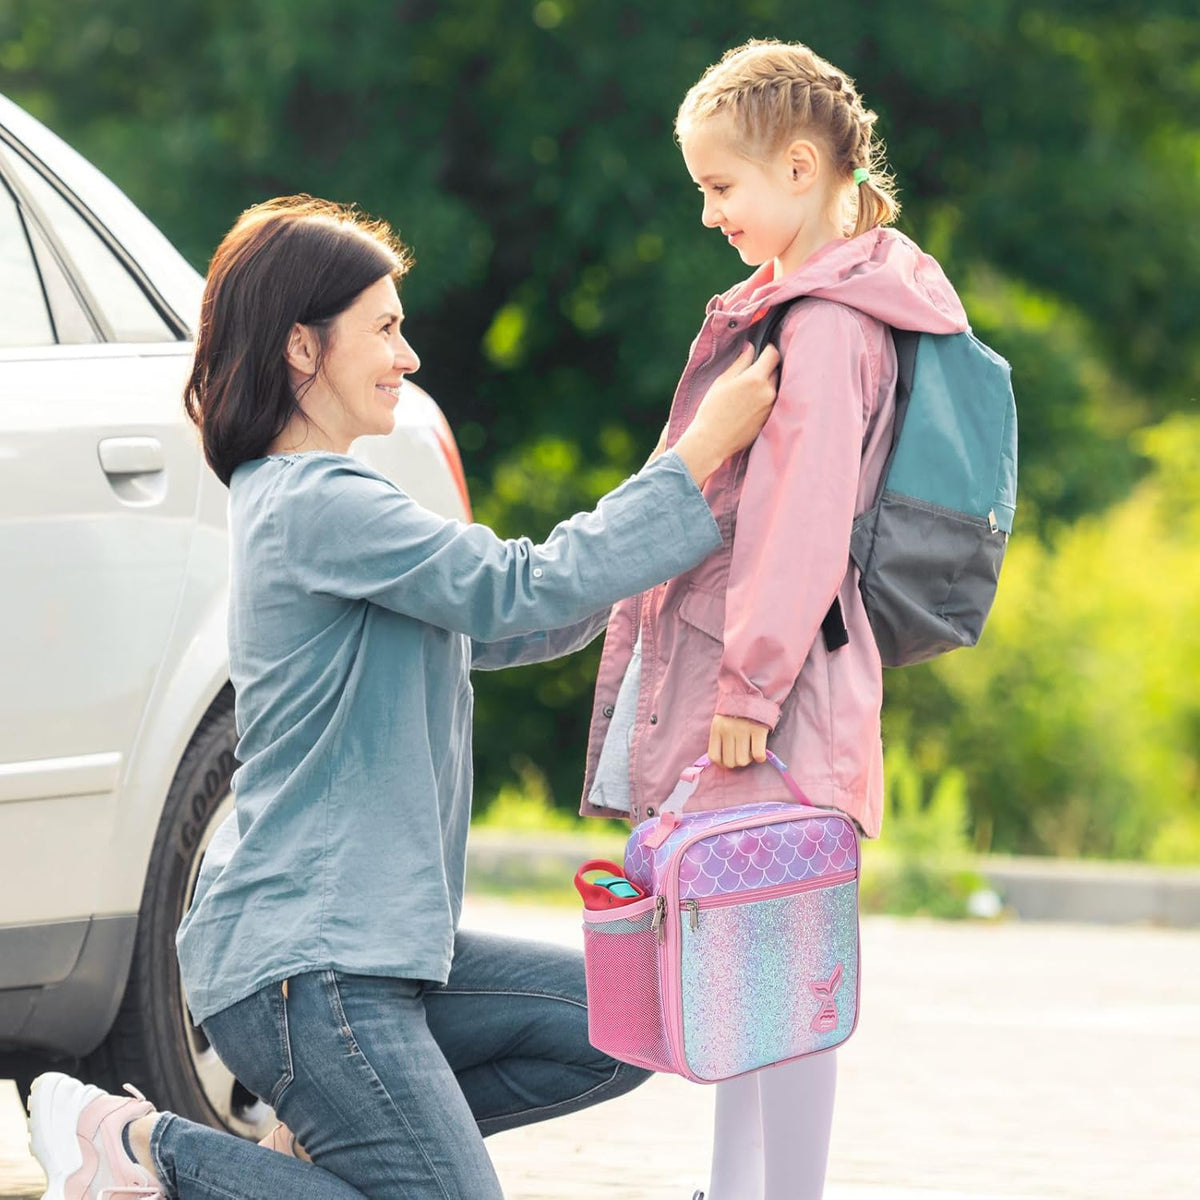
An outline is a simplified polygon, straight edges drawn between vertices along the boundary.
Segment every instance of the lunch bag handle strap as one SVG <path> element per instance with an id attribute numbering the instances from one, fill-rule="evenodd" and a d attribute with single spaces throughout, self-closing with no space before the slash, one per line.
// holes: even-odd
<path id="1" fill-rule="evenodd" d="M 658 828 L 646 840 L 646 845 L 656 849 L 679 823 L 682 811 L 697 788 L 701 774 L 713 763 L 706 753 L 682 771 L 679 781 L 660 809 Z M 766 758 L 780 773 L 784 784 L 797 802 L 810 807 L 815 807 L 793 778 L 786 764 L 768 748 Z"/>

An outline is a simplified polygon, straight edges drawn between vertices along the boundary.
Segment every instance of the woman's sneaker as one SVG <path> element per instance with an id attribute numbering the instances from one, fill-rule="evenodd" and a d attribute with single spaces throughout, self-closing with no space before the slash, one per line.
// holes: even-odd
<path id="1" fill-rule="evenodd" d="M 134 1098 L 111 1095 L 61 1073 L 45 1073 L 34 1080 L 28 1102 L 32 1149 L 49 1179 L 43 1200 L 130 1200 L 135 1197 L 162 1199 L 166 1195 L 156 1179 L 127 1153 L 121 1136 L 128 1123 L 155 1111 L 152 1105 L 130 1085 L 124 1085 Z"/>

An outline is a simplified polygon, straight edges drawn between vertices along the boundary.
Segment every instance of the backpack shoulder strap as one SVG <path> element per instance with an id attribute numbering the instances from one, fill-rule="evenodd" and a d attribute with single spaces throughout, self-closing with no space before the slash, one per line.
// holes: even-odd
<path id="1" fill-rule="evenodd" d="M 767 344 L 774 344 L 782 355 L 782 348 L 779 341 L 779 333 L 784 319 L 791 308 L 801 297 L 796 297 L 774 306 L 750 328 L 750 340 L 755 350 L 756 360 Z M 830 608 L 822 622 L 821 629 L 827 651 L 831 653 L 850 642 L 839 599 L 835 597 Z"/>
<path id="2" fill-rule="evenodd" d="M 891 447 L 884 469 L 882 478 L 886 479 L 896 448 L 913 387 L 917 352 L 921 337 L 920 332 L 900 330 L 893 327 L 891 331 L 897 357 L 897 368 L 896 410 Z"/>
<path id="3" fill-rule="evenodd" d="M 749 332 L 750 340 L 755 350 L 755 359 L 759 356 L 767 344 L 773 344 L 783 353 L 779 341 L 779 330 L 788 312 L 799 297 L 783 302 L 770 308 L 767 313 L 752 325 Z"/>

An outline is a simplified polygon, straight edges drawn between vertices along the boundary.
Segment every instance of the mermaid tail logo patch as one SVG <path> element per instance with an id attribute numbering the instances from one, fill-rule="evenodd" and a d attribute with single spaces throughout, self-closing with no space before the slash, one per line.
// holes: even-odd
<path id="1" fill-rule="evenodd" d="M 814 1032 L 827 1033 L 834 1031 L 838 1027 L 839 1017 L 835 997 L 841 986 L 843 978 L 843 966 L 839 963 L 828 980 L 809 983 L 811 993 L 820 1002 L 820 1008 L 811 1023 L 811 1028 Z"/>

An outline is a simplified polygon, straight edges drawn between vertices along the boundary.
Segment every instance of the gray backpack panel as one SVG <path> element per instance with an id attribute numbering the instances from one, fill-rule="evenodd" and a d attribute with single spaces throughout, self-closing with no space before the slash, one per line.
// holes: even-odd
<path id="1" fill-rule="evenodd" d="M 990 530 L 987 521 L 886 491 L 875 506 L 855 520 L 851 540 L 851 556 L 861 571 L 859 585 L 883 665 L 892 667 L 914 664 L 977 642 L 993 600 L 1008 535 Z"/>

